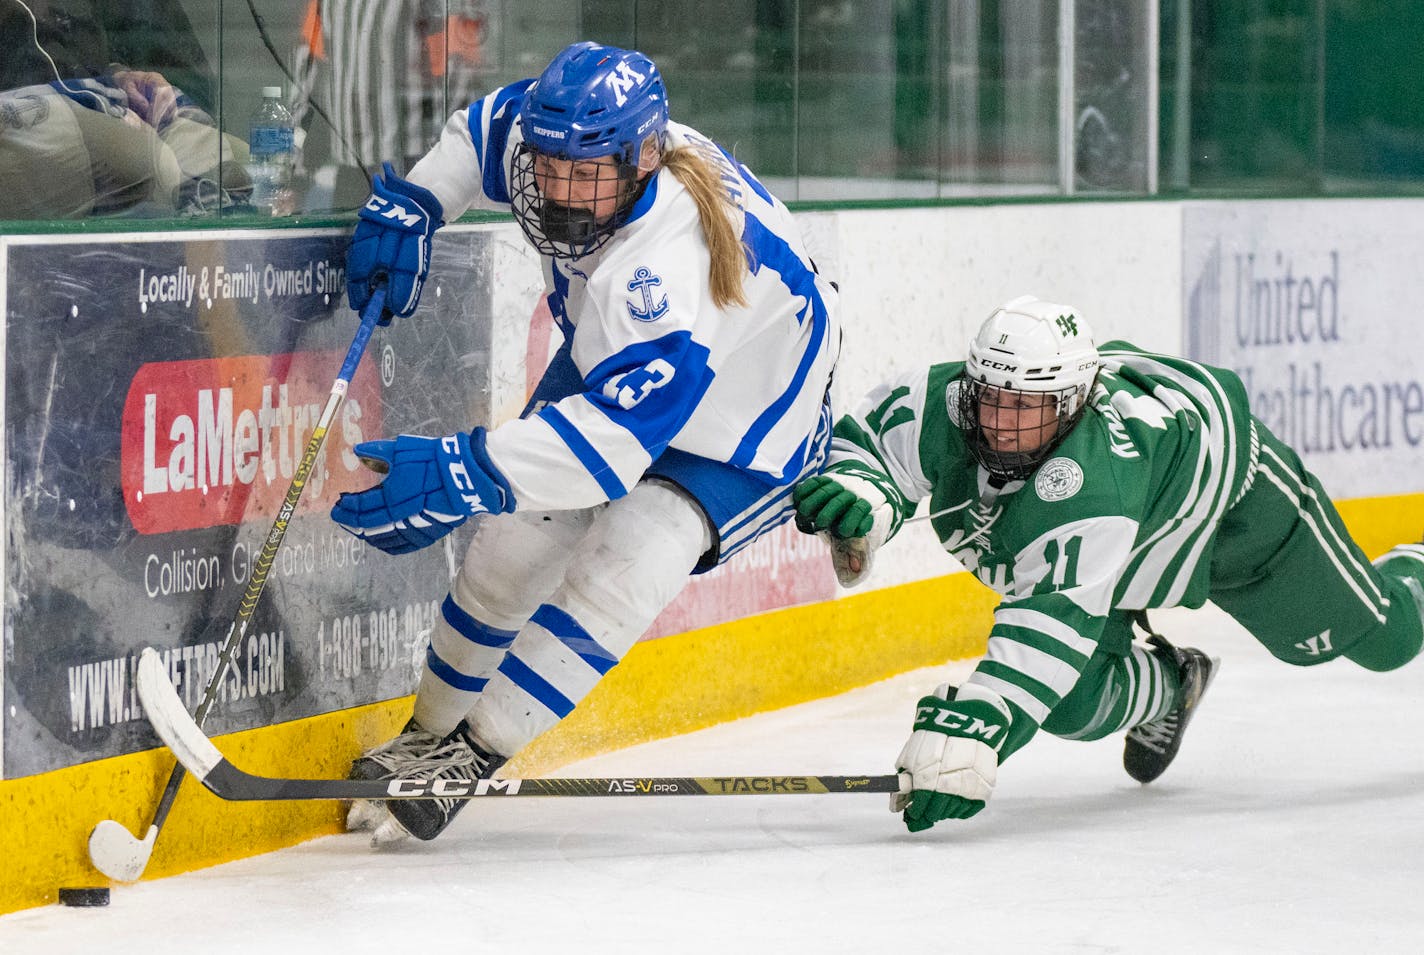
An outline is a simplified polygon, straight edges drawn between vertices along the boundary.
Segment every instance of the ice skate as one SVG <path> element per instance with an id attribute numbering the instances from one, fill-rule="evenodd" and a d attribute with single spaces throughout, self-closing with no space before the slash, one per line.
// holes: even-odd
<path id="1" fill-rule="evenodd" d="M 1175 648 L 1161 635 L 1153 634 L 1147 638 L 1156 653 L 1167 662 L 1175 662 L 1179 671 L 1181 691 L 1178 701 L 1170 712 L 1158 719 L 1132 728 L 1127 734 L 1124 752 L 1124 767 L 1131 777 L 1141 783 L 1149 783 L 1164 773 L 1178 753 L 1186 727 L 1219 668 L 1219 661 L 1194 648 Z"/>
<path id="2" fill-rule="evenodd" d="M 369 751 L 354 762 L 349 777 L 353 779 L 385 779 L 404 778 L 462 780 L 488 778 L 505 762 L 505 757 L 487 752 L 473 737 L 463 720 L 449 736 L 442 737 L 423 729 L 413 718 L 398 737 Z M 347 817 L 347 830 L 373 829 L 372 844 L 379 846 L 402 840 L 410 834 L 422 840 L 432 840 L 441 833 L 468 800 L 444 799 L 354 803 Z"/>

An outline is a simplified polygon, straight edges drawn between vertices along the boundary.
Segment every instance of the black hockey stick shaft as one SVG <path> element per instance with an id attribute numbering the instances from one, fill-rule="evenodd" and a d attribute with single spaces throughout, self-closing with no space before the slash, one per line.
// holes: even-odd
<path id="1" fill-rule="evenodd" d="M 247 588 L 239 603 L 238 611 L 221 646 L 215 668 L 205 687 L 203 696 L 192 718 L 198 728 L 203 725 L 218 695 L 221 684 L 228 672 L 265 588 L 270 571 L 329 430 L 345 398 L 348 388 L 383 311 L 386 294 L 385 288 L 377 288 L 361 314 L 359 326 L 332 387 L 326 404 L 305 448 L 281 506 L 252 569 Z M 160 831 L 174 803 L 185 771 L 180 760 L 173 768 L 149 827 Z"/>
<path id="2" fill-rule="evenodd" d="M 551 796 L 779 795 L 840 794 L 899 791 L 899 781 L 896 775 L 870 776 L 793 775 L 536 779 L 424 779 L 362 780 L 300 779 L 259 776 L 243 771 L 224 757 L 185 709 L 156 650 L 145 649 L 138 665 L 138 693 L 150 722 L 184 767 L 218 797 L 237 801 L 468 799 L 484 797 Z"/>
<path id="3" fill-rule="evenodd" d="M 613 797 L 715 795 L 791 795 L 873 793 L 895 792 L 899 788 L 896 776 L 850 776 L 828 775 L 494 779 L 447 779 L 341 780 L 277 778 L 251 775 L 223 759 L 201 780 L 219 798 L 236 801 L 337 800 L 417 800 L 531 796 Z"/>

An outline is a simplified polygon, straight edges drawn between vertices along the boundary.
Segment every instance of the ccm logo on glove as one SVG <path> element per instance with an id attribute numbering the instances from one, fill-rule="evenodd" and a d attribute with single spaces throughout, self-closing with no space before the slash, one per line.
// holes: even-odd
<path id="1" fill-rule="evenodd" d="M 374 195 L 368 199 L 365 209 L 379 214 L 381 218 L 396 220 L 408 228 L 414 229 L 422 227 L 427 218 L 420 212 L 412 212 L 382 197 Z"/>
<path id="2" fill-rule="evenodd" d="M 359 212 L 346 260 L 348 301 L 355 310 L 363 310 L 374 287 L 384 283 L 387 288 L 386 311 L 396 316 L 408 316 L 415 310 L 429 269 L 432 236 L 443 223 L 443 210 L 437 197 L 427 189 L 396 176 L 387 162 L 384 171 L 373 180 L 372 193 Z M 383 325 L 390 319 L 388 315 L 382 318 Z"/>
<path id="3" fill-rule="evenodd" d="M 481 513 L 492 509 L 482 501 L 474 481 L 462 457 L 462 449 L 460 444 L 459 435 L 449 435 L 441 439 L 441 449 L 447 456 L 447 469 L 453 486 L 459 493 L 459 498 L 465 502 L 471 514 Z"/>
<path id="4" fill-rule="evenodd" d="M 971 738 L 979 738 L 989 745 L 997 747 L 999 738 L 1005 730 L 1004 724 L 1000 723 L 993 724 L 986 722 L 978 716 L 944 708 L 942 702 L 937 705 L 918 707 L 914 725 L 914 729 L 928 729 L 932 728 L 955 735 Z"/>

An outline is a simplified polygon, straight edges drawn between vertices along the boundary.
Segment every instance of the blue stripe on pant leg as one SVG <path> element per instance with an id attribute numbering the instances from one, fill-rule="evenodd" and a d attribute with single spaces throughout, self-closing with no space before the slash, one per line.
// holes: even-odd
<path id="1" fill-rule="evenodd" d="M 447 595 L 441 607 L 442 618 L 458 636 L 477 646 L 498 650 L 504 650 L 511 646 L 518 631 L 503 630 L 485 625 L 458 606 L 451 595 Z M 426 660 L 428 672 L 455 689 L 471 692 L 481 692 L 489 680 L 485 677 L 471 676 L 462 672 L 439 655 L 433 641 L 427 648 Z M 458 646 L 449 646 L 447 650 L 458 653 Z"/>
<path id="2" fill-rule="evenodd" d="M 737 538 L 724 538 L 721 559 L 725 561 L 762 537 L 784 524 L 794 513 L 794 507 L 790 493 L 784 493 L 769 502 L 758 514 L 756 523 L 739 530 Z"/>
<path id="3" fill-rule="evenodd" d="M 619 662 L 617 657 L 601 645 L 567 612 L 553 605 L 545 604 L 540 607 L 531 618 L 531 622 L 541 626 L 573 651 L 600 675 L 604 675 Z"/>
<path id="4" fill-rule="evenodd" d="M 561 719 L 573 711 L 575 704 L 512 653 L 507 653 L 498 670 L 503 674 L 516 686 L 554 713 Z"/>
<path id="5" fill-rule="evenodd" d="M 453 599 L 453 595 L 447 595 L 441 609 L 443 619 L 461 636 L 480 646 L 496 649 L 508 649 L 513 643 L 518 631 L 498 629 L 483 623 L 459 607 Z"/>
<path id="6" fill-rule="evenodd" d="M 427 647 L 426 662 L 427 671 L 455 689 L 473 692 L 479 692 L 483 690 L 488 682 L 487 678 L 469 676 L 458 671 L 438 656 L 432 644 Z"/>

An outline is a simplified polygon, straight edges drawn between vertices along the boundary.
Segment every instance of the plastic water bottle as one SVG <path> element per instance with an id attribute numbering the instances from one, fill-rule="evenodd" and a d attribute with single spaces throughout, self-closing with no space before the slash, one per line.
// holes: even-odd
<path id="1" fill-rule="evenodd" d="M 260 214 L 274 216 L 287 215 L 294 211 L 295 199 L 291 188 L 295 161 L 294 128 L 291 114 L 282 101 L 282 88 L 278 86 L 263 87 L 263 100 L 251 119 L 249 135 L 250 160 L 249 171 L 252 182 L 252 202 Z"/>

